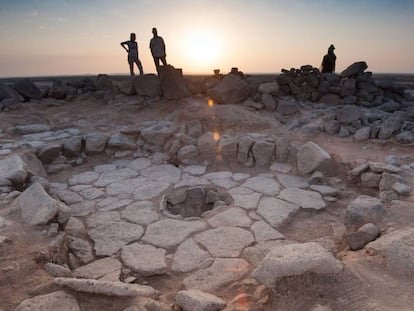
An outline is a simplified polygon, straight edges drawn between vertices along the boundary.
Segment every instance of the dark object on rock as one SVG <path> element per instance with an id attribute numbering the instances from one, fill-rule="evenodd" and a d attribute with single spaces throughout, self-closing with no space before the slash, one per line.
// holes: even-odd
<path id="1" fill-rule="evenodd" d="M 178 69 L 171 66 L 160 66 L 159 70 L 160 72 L 160 76 L 163 93 L 164 98 L 173 100 L 176 99 L 180 99 L 185 98 L 191 96 L 191 95 L 186 86 L 184 80 L 183 76 L 182 69 Z"/>
<path id="2" fill-rule="evenodd" d="M 354 63 L 348 67 L 341 73 L 341 77 L 345 77 L 343 78 L 354 76 L 363 73 L 368 67 L 366 63 L 367 62 L 362 61 L 360 62 L 358 62 Z"/>
<path id="3" fill-rule="evenodd" d="M 36 99 L 39 100 L 42 98 L 42 94 L 39 88 L 33 83 L 30 80 L 26 79 L 21 79 L 23 80 L 19 80 L 13 85 L 14 89 L 20 93 L 24 98 L 26 100 Z"/>

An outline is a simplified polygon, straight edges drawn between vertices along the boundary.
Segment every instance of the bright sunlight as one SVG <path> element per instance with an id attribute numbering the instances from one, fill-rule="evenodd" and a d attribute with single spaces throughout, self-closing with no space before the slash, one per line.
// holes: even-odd
<path id="1" fill-rule="evenodd" d="M 193 30 L 184 36 L 183 48 L 185 52 L 186 57 L 186 61 L 189 67 L 195 71 L 204 72 L 211 72 L 217 62 L 220 51 L 220 40 L 218 36 L 212 31 L 206 30 Z"/>

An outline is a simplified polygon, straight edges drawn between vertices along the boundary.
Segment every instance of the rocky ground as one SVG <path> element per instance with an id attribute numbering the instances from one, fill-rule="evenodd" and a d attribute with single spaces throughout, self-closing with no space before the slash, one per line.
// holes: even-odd
<path id="1" fill-rule="evenodd" d="M 179 71 L 169 68 L 160 79 L 152 75 L 130 79 L 101 76 L 94 78 L 6 82 L 0 85 L 0 265 L 0 310 L 192 310 L 354 310 L 397 311 L 414 310 L 414 195 L 414 159 L 411 145 L 414 141 L 414 120 L 412 80 L 375 80 L 362 63 L 355 63 L 340 75 L 323 75 L 310 66 L 283 71 L 280 76 L 245 76 L 241 72 L 215 77 L 183 77 Z"/>

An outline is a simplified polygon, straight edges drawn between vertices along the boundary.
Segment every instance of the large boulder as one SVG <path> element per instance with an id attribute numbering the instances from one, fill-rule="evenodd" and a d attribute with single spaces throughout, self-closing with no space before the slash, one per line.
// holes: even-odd
<path id="1" fill-rule="evenodd" d="M 393 113 L 390 117 L 385 120 L 381 126 L 380 131 L 378 134 L 378 138 L 381 139 L 385 139 L 389 138 L 395 133 L 401 129 L 406 119 L 406 113 L 401 111 L 398 111 Z"/>
<path id="2" fill-rule="evenodd" d="M 299 111 L 299 106 L 296 102 L 284 100 L 279 100 L 277 111 L 278 112 L 284 115 L 290 115 L 294 114 Z"/>
<path id="3" fill-rule="evenodd" d="M 99 153 L 104 151 L 106 144 L 108 140 L 108 136 L 104 134 L 100 133 L 92 133 L 88 135 L 87 135 L 85 139 L 85 152 L 88 154 Z"/>
<path id="4" fill-rule="evenodd" d="M 21 157 L 16 155 L 5 159 L 0 160 L 0 179 L 6 179 L 12 182 L 12 183 L 20 185 L 24 183 L 27 177 L 28 172 L 27 171 L 28 169 L 26 164 Z"/>
<path id="5" fill-rule="evenodd" d="M 360 62 L 356 62 L 351 65 L 344 70 L 341 74 L 342 75 L 340 76 L 345 78 L 357 75 L 363 73 L 368 67 L 366 63 L 367 62 L 362 61 Z"/>
<path id="6" fill-rule="evenodd" d="M 129 96 L 136 95 L 136 89 L 135 91 L 134 81 L 131 79 L 127 79 L 129 80 L 124 81 L 119 85 L 119 89 L 122 94 Z"/>
<path id="7" fill-rule="evenodd" d="M 293 276 L 299 276 L 310 271 L 317 274 L 334 274 L 339 272 L 343 269 L 341 263 L 333 257 L 334 256 L 319 244 L 314 242 L 308 242 L 310 243 L 281 245 L 273 248 L 266 256 L 252 274 L 254 278 L 269 288 L 274 288 L 279 280 L 284 277 Z"/>
<path id="8" fill-rule="evenodd" d="M 279 91 L 280 87 L 278 82 L 276 81 L 271 81 L 273 82 L 268 82 L 260 84 L 258 88 L 258 91 L 263 94 L 266 94 L 277 95 Z"/>
<path id="9" fill-rule="evenodd" d="M 67 87 L 62 81 L 56 80 L 54 80 L 49 92 L 49 97 L 51 97 L 57 99 L 65 99 L 67 94 Z"/>
<path id="10" fill-rule="evenodd" d="M 382 221 L 384 217 L 386 212 L 384 207 L 380 200 L 376 198 L 370 196 L 364 195 L 360 195 L 353 201 L 347 206 L 345 213 L 344 224 L 348 227 L 352 227 L 357 228 L 365 224 L 369 223 L 378 224 Z"/>
<path id="11" fill-rule="evenodd" d="M 380 232 L 377 226 L 371 223 L 369 223 L 364 225 L 355 232 L 346 235 L 346 239 L 351 250 L 357 250 L 362 249 L 365 245 L 374 240 L 377 238 Z"/>
<path id="12" fill-rule="evenodd" d="M 177 128 L 174 122 L 168 121 L 160 121 L 153 123 L 149 126 L 142 129 L 140 133 L 143 139 L 149 143 L 160 146 L 163 146 L 167 141 L 175 132 Z"/>
<path id="13" fill-rule="evenodd" d="M 303 146 L 299 151 L 297 158 L 297 167 L 301 174 L 308 174 L 313 172 L 316 170 L 320 170 L 324 168 L 331 160 L 331 156 L 326 151 L 316 144 L 312 142 L 309 142 Z"/>
<path id="14" fill-rule="evenodd" d="M 113 84 L 111 78 L 106 74 L 99 74 L 96 79 L 95 84 L 96 89 L 101 90 L 109 90 L 113 89 Z"/>
<path id="15" fill-rule="evenodd" d="M 345 105 L 336 110 L 336 118 L 341 124 L 346 125 L 351 123 L 351 122 L 359 120 L 362 116 L 362 113 L 359 107 L 354 105 Z"/>
<path id="16" fill-rule="evenodd" d="M 134 77 L 134 84 L 137 95 L 141 96 L 158 97 L 162 96 L 162 88 L 160 79 L 155 75 L 153 74 L 145 74 L 147 75 L 142 75 Z"/>
<path id="17" fill-rule="evenodd" d="M 178 69 L 171 66 L 160 66 L 160 76 L 163 94 L 164 98 L 173 100 L 176 99 L 180 99 L 185 98 L 191 96 L 191 94 L 188 90 L 183 77 L 182 69 Z"/>
<path id="18" fill-rule="evenodd" d="M 56 200 L 49 196 L 40 183 L 35 182 L 21 194 L 17 197 L 13 203 L 13 206 L 19 209 L 21 213 L 23 220 L 31 225 L 42 225 L 46 224 L 55 217 L 60 209 L 68 209 L 63 203 Z"/>
<path id="19" fill-rule="evenodd" d="M 221 81 L 212 88 L 208 90 L 208 94 L 216 103 L 223 104 L 238 104 L 244 101 L 249 96 L 250 92 L 247 82 L 237 75 L 229 74 Z"/>
<path id="20" fill-rule="evenodd" d="M 4 99 L 8 98 L 12 98 L 18 101 L 22 102 L 24 101 L 24 97 L 17 92 L 17 91 L 5 84 L 1 83 L 0 84 L 0 102 Z"/>
<path id="21" fill-rule="evenodd" d="M 27 79 L 21 79 L 23 80 L 19 80 L 14 84 L 13 88 L 23 96 L 25 100 L 29 100 L 34 99 L 40 100 L 42 98 L 42 94 L 40 90 L 34 83 Z"/>

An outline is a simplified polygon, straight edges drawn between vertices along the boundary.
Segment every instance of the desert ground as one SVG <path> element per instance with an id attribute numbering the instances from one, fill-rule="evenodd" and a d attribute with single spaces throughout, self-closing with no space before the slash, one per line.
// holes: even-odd
<path id="1" fill-rule="evenodd" d="M 414 75 L 372 75 L 363 63 L 355 63 L 339 74 L 322 74 L 310 66 L 287 70 L 277 75 L 248 75 L 238 72 L 217 76 L 182 76 L 180 71 L 167 68 L 160 78 L 150 75 L 134 77 L 108 76 L 7 79 L 0 80 L 0 310 L 89 310 L 128 311 L 206 310 L 403 311 L 414 310 L 414 157 Z"/>

